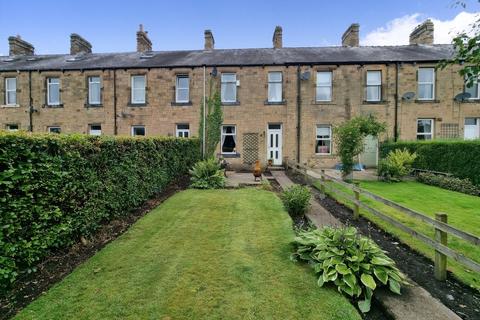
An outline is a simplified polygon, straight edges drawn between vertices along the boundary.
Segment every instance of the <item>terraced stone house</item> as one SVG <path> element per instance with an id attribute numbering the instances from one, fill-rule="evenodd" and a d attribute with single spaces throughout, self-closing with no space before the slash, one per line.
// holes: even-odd
<path id="1" fill-rule="evenodd" d="M 204 50 L 174 51 L 152 51 L 152 44 L 142 26 L 137 33 L 137 51 L 124 53 L 92 53 L 92 45 L 77 34 L 71 34 L 71 49 L 69 54 L 35 55 L 33 46 L 18 36 L 9 38 L 10 56 L 0 57 L 0 127 L 6 130 L 26 130 L 36 132 L 84 133 L 94 135 L 171 136 L 188 137 L 198 135 L 201 100 L 210 92 L 210 82 L 221 94 L 224 118 L 218 154 L 236 166 L 249 166 L 258 158 L 264 163 L 269 159 L 279 166 L 287 157 L 312 166 L 333 166 L 337 161 L 332 127 L 356 115 L 373 114 L 388 124 L 388 131 L 380 139 L 400 139 L 405 140 L 447 138 L 480 138 L 480 100 L 478 84 L 467 89 L 455 66 L 440 71 L 435 68 L 438 61 L 453 56 L 453 46 L 433 44 L 433 23 L 428 20 L 411 32 L 409 46 L 359 46 L 359 24 L 352 24 L 342 36 L 342 47 L 282 47 L 282 28 L 275 27 L 272 48 L 238 49 L 215 49 L 212 31 L 206 30 Z M 366 149 L 360 161 L 373 167 L 377 161 L 377 139 L 369 137 L 366 141 Z"/>

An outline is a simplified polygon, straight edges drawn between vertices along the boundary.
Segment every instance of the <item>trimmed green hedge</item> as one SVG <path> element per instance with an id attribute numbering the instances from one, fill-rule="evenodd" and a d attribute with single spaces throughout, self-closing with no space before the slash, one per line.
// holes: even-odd
<path id="1" fill-rule="evenodd" d="M 160 192 L 175 178 L 188 173 L 188 169 L 201 158 L 198 139 L 96 137 L 80 135 L 54 135 L 0 132 L 0 287 L 9 286 L 21 273 L 33 271 L 36 264 L 54 249 L 69 246 L 81 236 L 87 236 L 96 230 L 100 224 L 119 216 L 126 215 L 156 193 Z"/>
<path id="2" fill-rule="evenodd" d="M 450 173 L 455 176 L 462 179 L 467 178 L 476 185 L 480 187 L 480 140 L 460 140 L 442 141 L 435 140 L 431 141 L 419 142 L 415 141 L 409 142 L 389 142 L 383 143 L 380 147 L 380 154 L 381 158 L 385 158 L 391 149 L 405 148 L 412 152 L 416 152 L 417 157 L 413 165 L 414 168 Z"/>

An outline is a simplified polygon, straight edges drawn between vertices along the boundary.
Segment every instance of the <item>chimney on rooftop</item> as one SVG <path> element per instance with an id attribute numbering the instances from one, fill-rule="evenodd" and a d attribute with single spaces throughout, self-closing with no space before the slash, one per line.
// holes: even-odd
<path id="1" fill-rule="evenodd" d="M 342 37 L 342 46 L 347 47 L 358 47 L 359 45 L 359 24 L 357 23 L 352 23 L 344 33 Z"/>
<path id="2" fill-rule="evenodd" d="M 433 22 L 429 19 L 426 20 L 426 21 L 419 25 L 414 29 L 410 35 L 409 41 L 411 45 L 414 44 L 421 44 L 432 45 L 434 42 L 434 26 Z"/>
<path id="3" fill-rule="evenodd" d="M 283 47 L 282 27 L 280 26 L 276 26 L 274 32 L 272 40 L 274 49 L 278 49 Z"/>
<path id="4" fill-rule="evenodd" d="M 70 45 L 71 43 L 70 49 L 70 53 L 71 55 L 75 55 L 79 53 L 92 53 L 92 46 L 89 42 L 79 35 L 73 32 L 70 36 Z"/>
<path id="5" fill-rule="evenodd" d="M 212 31 L 210 30 L 205 30 L 204 33 L 204 49 L 210 51 L 210 50 L 214 50 L 214 43 L 215 43 Z"/>
<path id="6" fill-rule="evenodd" d="M 10 56 L 17 55 L 34 55 L 34 49 L 33 45 L 26 41 L 21 39 L 20 35 L 15 36 L 17 37 L 11 36 L 8 38 L 9 44 L 9 54 Z"/>
<path id="7" fill-rule="evenodd" d="M 139 24 L 139 31 L 137 31 L 137 52 L 141 52 L 150 51 L 152 50 L 152 43 L 150 39 L 148 37 L 148 32 L 143 30 L 143 24 Z"/>

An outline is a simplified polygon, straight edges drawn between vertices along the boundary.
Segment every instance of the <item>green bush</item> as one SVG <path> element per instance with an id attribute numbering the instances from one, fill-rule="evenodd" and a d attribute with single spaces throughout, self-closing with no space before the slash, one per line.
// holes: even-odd
<path id="1" fill-rule="evenodd" d="M 417 178 L 418 181 L 426 184 L 440 187 L 445 189 L 459 192 L 476 196 L 480 196 L 480 188 L 472 184 L 472 182 L 468 179 L 462 179 L 450 176 L 437 175 L 432 173 L 420 173 Z"/>
<path id="2" fill-rule="evenodd" d="M 224 174 L 224 170 L 220 169 L 220 164 L 215 158 L 212 158 L 197 162 L 190 171 L 191 177 L 191 187 L 198 189 L 215 189 L 224 188 L 226 180 Z"/>
<path id="3" fill-rule="evenodd" d="M 359 309 L 365 313 L 369 311 L 374 290 L 379 286 L 388 284 L 390 290 L 395 293 L 400 294 L 400 286 L 404 281 L 404 277 L 396 267 L 394 261 L 387 256 L 371 239 L 358 235 L 356 229 L 352 227 L 344 228 L 337 228 L 328 227 L 307 231 L 300 231 L 294 241 L 295 251 L 291 256 L 294 261 L 302 260 L 308 262 L 318 275 L 318 285 L 322 286 L 328 282 L 333 282 L 339 291 L 358 301 Z"/>
<path id="4" fill-rule="evenodd" d="M 413 168 L 449 173 L 461 179 L 467 178 L 475 185 L 480 187 L 480 140 L 460 140 L 444 141 L 432 140 L 434 141 L 393 142 L 383 143 L 380 148 L 380 154 L 381 158 L 385 158 L 391 150 L 405 148 L 411 152 L 414 152 L 418 155 L 413 164 Z"/>
<path id="5" fill-rule="evenodd" d="M 380 161 L 378 171 L 378 175 L 384 179 L 388 181 L 400 181 L 402 178 L 410 173 L 412 165 L 416 157 L 416 153 L 411 153 L 406 149 L 396 149 L 389 152 L 388 156 Z"/>
<path id="6" fill-rule="evenodd" d="M 55 135 L 0 132 L 0 287 L 8 286 L 22 273 L 34 271 L 37 263 L 54 249 L 66 247 L 82 236 L 88 237 L 98 228 L 100 224 L 119 216 L 128 215 L 129 211 L 137 207 L 154 194 L 162 191 L 168 183 L 177 177 L 188 173 L 188 168 L 199 159 L 200 146 L 196 139 L 155 138 L 131 138 L 97 137 L 78 135 Z"/>
<path id="7" fill-rule="evenodd" d="M 305 214 L 309 207 L 309 202 L 311 198 L 311 194 L 309 188 L 305 186 L 297 185 L 293 185 L 285 190 L 282 194 L 281 198 L 286 209 L 292 216 L 301 216 Z"/>

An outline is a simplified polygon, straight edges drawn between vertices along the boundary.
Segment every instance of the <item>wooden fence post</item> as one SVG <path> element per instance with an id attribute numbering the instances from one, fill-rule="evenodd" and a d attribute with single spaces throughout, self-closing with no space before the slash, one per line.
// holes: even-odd
<path id="1" fill-rule="evenodd" d="M 325 170 L 323 169 L 321 169 L 321 190 L 322 194 L 326 195 L 326 189 L 325 184 L 326 182 L 324 174 L 325 174 Z"/>
<path id="2" fill-rule="evenodd" d="M 354 215 L 353 217 L 356 221 L 359 217 L 359 214 L 360 208 L 358 204 L 359 203 L 354 203 Z M 357 188 L 353 190 L 354 192 L 355 200 L 358 201 L 360 200 L 360 193 Z"/>
<path id="3" fill-rule="evenodd" d="M 435 249 L 435 257 L 434 274 L 436 279 L 441 281 L 445 281 L 447 276 L 446 268 L 447 266 L 447 256 L 440 252 Z M 442 245 L 447 246 L 447 233 L 439 229 L 435 228 L 435 240 Z M 435 219 L 442 222 L 447 223 L 447 213 L 435 213 Z"/>

